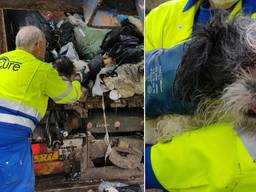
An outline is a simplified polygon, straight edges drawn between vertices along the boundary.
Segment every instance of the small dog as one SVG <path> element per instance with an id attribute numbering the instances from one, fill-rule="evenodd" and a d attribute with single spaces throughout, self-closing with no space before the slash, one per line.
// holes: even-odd
<path id="1" fill-rule="evenodd" d="M 164 142 L 169 140 L 174 136 L 180 134 L 185 131 L 202 127 L 225 119 L 233 122 L 238 131 L 253 135 L 256 130 L 256 21 L 246 17 L 239 17 L 229 18 L 222 13 L 218 13 L 208 25 L 201 30 L 194 33 L 191 39 L 188 43 L 188 48 L 178 69 L 173 87 L 175 93 L 177 97 L 187 102 L 193 102 L 197 103 L 197 108 L 193 115 L 164 115 L 152 120 L 147 120 L 146 125 L 147 129 L 146 134 L 146 143 Z"/>
<path id="2" fill-rule="evenodd" d="M 61 57 L 53 62 L 53 66 L 55 67 L 58 72 L 60 76 L 64 76 L 68 78 L 70 78 L 75 72 L 75 67 L 73 63 L 68 57 L 64 56 Z"/>

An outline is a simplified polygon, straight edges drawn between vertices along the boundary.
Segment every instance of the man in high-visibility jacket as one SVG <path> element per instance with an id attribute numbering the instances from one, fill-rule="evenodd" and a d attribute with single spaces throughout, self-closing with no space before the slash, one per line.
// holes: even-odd
<path id="1" fill-rule="evenodd" d="M 46 112 L 49 97 L 59 104 L 72 103 L 78 100 L 81 95 L 81 86 L 79 81 L 82 80 L 80 76 L 76 76 L 76 80 L 72 82 L 65 81 L 59 76 L 57 71 L 49 64 L 43 62 L 46 48 L 46 40 L 44 35 L 39 29 L 34 26 L 26 26 L 19 31 L 16 37 L 16 50 L 0 55 L 0 192 L 30 192 L 34 191 L 34 179 L 33 158 L 31 150 L 31 145 L 29 138 L 35 128 Z"/>
<path id="2" fill-rule="evenodd" d="M 190 0 L 172 0 L 164 3 L 159 6 L 151 11 L 147 16 L 145 22 L 145 29 L 146 33 L 145 40 L 145 50 L 150 51 L 161 48 L 171 48 L 175 46 L 188 39 L 191 35 L 193 31 L 197 29 L 198 26 L 201 26 L 208 22 L 214 13 L 214 9 L 225 9 L 229 11 L 231 15 L 241 14 L 246 15 L 251 15 L 252 18 L 256 17 L 256 0 Z"/>

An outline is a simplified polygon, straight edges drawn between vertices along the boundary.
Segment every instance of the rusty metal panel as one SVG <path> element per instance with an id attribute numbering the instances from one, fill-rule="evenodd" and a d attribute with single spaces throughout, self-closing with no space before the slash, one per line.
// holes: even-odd
<path id="1" fill-rule="evenodd" d="M 119 27 L 120 25 L 114 12 L 107 10 L 98 10 L 93 18 L 91 25 L 92 26 L 94 27 L 107 28 Z"/>
<path id="2" fill-rule="evenodd" d="M 130 15 L 137 14 L 136 4 L 136 0 L 114 0 L 116 1 L 110 0 L 103 0 L 99 7 L 100 10 L 111 10 L 119 14 L 123 14 Z"/>
<path id="3" fill-rule="evenodd" d="M 64 162 L 59 160 L 61 159 L 60 152 L 57 150 L 51 151 L 51 150 L 47 148 L 45 144 L 32 144 L 32 149 L 34 156 L 34 164 L 35 174 L 38 175 L 45 175 L 63 173 L 64 171 Z"/>
<path id="4" fill-rule="evenodd" d="M 64 163 L 61 161 L 55 161 L 51 162 L 39 163 L 34 164 L 35 173 L 37 176 L 40 175 L 45 175 L 54 174 L 63 173 L 64 171 Z"/>
<path id="5" fill-rule="evenodd" d="M 99 186 L 102 181 L 102 179 L 93 179 L 95 180 L 90 179 L 81 181 L 68 181 L 63 178 L 63 176 L 59 175 L 53 175 L 55 176 L 41 177 L 37 177 L 36 180 L 36 190 L 34 191 L 41 192 L 73 192 L 87 192 L 91 191 L 94 192 L 98 191 Z M 141 184 L 144 182 L 143 175 L 142 177 L 129 179 L 120 181 L 123 178 L 119 178 L 118 181 L 128 184 L 132 185 L 133 184 Z"/>
<path id="6" fill-rule="evenodd" d="M 109 132 L 114 133 L 119 133 L 143 131 L 143 110 L 139 111 L 137 111 L 131 112 L 133 111 L 127 112 L 106 112 L 107 120 L 107 127 Z M 87 124 L 87 128 L 89 128 L 92 133 L 105 133 L 105 126 L 103 118 L 102 112 L 94 112 L 90 114 L 89 115 L 89 116 Z"/>
<path id="7" fill-rule="evenodd" d="M 94 14 L 98 5 L 103 1 L 101 0 L 87 0 L 86 2 L 85 0 L 83 7 L 84 13 L 85 23 L 88 24 L 90 22 L 91 18 Z"/>
<path id="8" fill-rule="evenodd" d="M 83 0 L 1 0 L 0 3 L 0 8 L 9 9 L 22 9 L 39 10 L 58 11 L 79 12 L 81 12 L 83 11 L 82 7 L 83 3 Z"/>
<path id="9" fill-rule="evenodd" d="M 84 16 L 86 23 L 90 26 L 96 27 L 99 28 L 115 28 L 120 27 L 120 25 L 117 19 L 117 15 L 119 14 L 132 15 L 138 15 L 136 7 L 136 1 L 134 0 L 120 0 L 116 1 L 108 0 L 86 0 L 83 7 L 84 11 Z"/>
<path id="10" fill-rule="evenodd" d="M 144 104 L 144 99 L 143 95 L 138 95 L 128 98 L 122 98 L 116 101 L 111 100 L 107 97 L 105 97 L 105 104 L 106 108 L 110 107 L 111 108 L 122 108 L 126 107 L 133 108 L 143 108 Z M 84 105 L 83 107 L 86 109 L 101 109 L 102 107 L 102 98 L 100 97 L 88 97 L 86 98 L 82 98 L 80 99 L 80 103 Z M 65 106 L 67 109 L 71 107 L 72 106 Z"/>
<path id="11" fill-rule="evenodd" d="M 124 169 L 113 166 L 104 166 L 106 167 L 89 168 L 86 172 L 82 173 L 81 174 L 81 178 L 85 179 L 83 180 L 94 179 L 115 180 L 119 180 L 117 181 L 124 180 L 140 178 L 143 178 L 144 171 L 143 170 L 135 169 Z"/>
<path id="12" fill-rule="evenodd" d="M 59 160 L 60 156 L 59 155 L 59 151 L 55 150 L 57 151 L 49 152 L 51 153 L 39 154 L 35 154 L 34 157 L 34 163 L 40 163 L 44 162 L 51 161 Z"/>
<path id="13" fill-rule="evenodd" d="M 4 11 L 3 9 L 0 9 L 0 53 L 4 53 L 4 52 L 8 51 L 7 39 L 6 32 L 5 22 Z"/>

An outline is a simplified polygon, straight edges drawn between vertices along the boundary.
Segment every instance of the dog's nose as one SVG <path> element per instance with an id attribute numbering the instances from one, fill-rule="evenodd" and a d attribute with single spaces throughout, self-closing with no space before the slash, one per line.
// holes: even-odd
<path id="1" fill-rule="evenodd" d="M 253 97 L 252 95 L 251 102 L 254 107 L 255 105 L 256 107 L 256 93 Z"/>
<path id="2" fill-rule="evenodd" d="M 253 105 L 251 109 L 256 115 L 256 105 Z"/>

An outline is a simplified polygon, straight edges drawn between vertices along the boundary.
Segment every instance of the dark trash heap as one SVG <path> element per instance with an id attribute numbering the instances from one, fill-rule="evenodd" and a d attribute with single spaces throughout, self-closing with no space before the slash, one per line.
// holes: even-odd
<path id="1" fill-rule="evenodd" d="M 7 18 L 9 22 L 7 25 L 9 45 L 10 49 L 15 49 L 15 37 L 18 31 L 22 26 L 31 25 L 35 25 L 45 33 L 48 44 L 45 61 L 52 64 L 58 71 L 61 76 L 65 76 L 71 80 L 77 72 L 83 72 L 84 80 L 82 84 L 85 92 L 92 96 L 102 96 L 104 92 L 108 92 L 110 99 L 115 100 L 143 94 L 144 76 L 144 66 L 143 62 L 144 52 L 143 48 L 144 44 L 144 40 L 143 29 L 138 27 L 141 23 L 136 17 L 126 16 L 119 20 L 120 27 L 116 29 L 104 29 L 89 27 L 84 21 L 83 15 L 77 14 L 72 14 L 61 12 L 44 13 L 37 11 L 13 10 L 8 10 L 7 14 Z"/>

